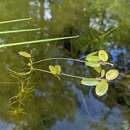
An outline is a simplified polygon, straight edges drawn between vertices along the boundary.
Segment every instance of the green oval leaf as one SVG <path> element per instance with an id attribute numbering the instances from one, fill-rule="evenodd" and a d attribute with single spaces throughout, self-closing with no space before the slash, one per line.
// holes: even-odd
<path id="1" fill-rule="evenodd" d="M 87 61 L 94 62 L 99 62 L 100 60 L 99 56 L 88 55 L 88 57 L 87 55 L 85 60 Z"/>
<path id="2" fill-rule="evenodd" d="M 98 82 L 98 80 L 94 78 L 84 78 L 81 80 L 81 84 L 89 86 L 95 86 Z"/>
<path id="3" fill-rule="evenodd" d="M 100 60 L 104 61 L 104 62 L 108 60 L 108 55 L 106 51 L 102 50 L 100 50 L 98 54 L 98 55 L 100 59 Z"/>
<path id="4" fill-rule="evenodd" d="M 103 96 L 108 90 L 108 84 L 106 80 L 101 80 L 103 81 L 98 82 L 96 86 L 95 91 L 98 96 Z"/>
<path id="5" fill-rule="evenodd" d="M 31 55 L 28 53 L 24 51 L 20 51 L 19 54 L 20 55 L 27 58 L 31 58 Z"/>
<path id="6" fill-rule="evenodd" d="M 116 79 L 119 75 L 119 71 L 115 69 L 113 69 L 109 70 L 106 74 L 106 79 L 108 80 L 112 80 Z"/>
<path id="7" fill-rule="evenodd" d="M 92 67 L 96 68 L 94 67 L 100 67 L 100 63 L 98 62 L 85 62 L 86 65 Z"/>

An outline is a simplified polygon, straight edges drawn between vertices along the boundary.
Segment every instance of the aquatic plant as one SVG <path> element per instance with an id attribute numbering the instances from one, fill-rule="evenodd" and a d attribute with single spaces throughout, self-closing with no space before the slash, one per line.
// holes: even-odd
<path id="1" fill-rule="evenodd" d="M 22 42 L 12 43 L 4 44 L 0 45 L 0 48 L 9 47 L 17 46 L 22 45 L 34 44 L 39 43 L 48 42 L 61 40 L 72 39 L 80 37 L 78 35 L 76 36 L 63 37 L 57 38 L 43 39 L 38 40 L 26 41 Z M 41 29 L 39 28 L 36 28 L 32 29 L 26 29 L 16 30 L 2 31 L 0 33 L 1 35 L 4 34 L 19 33 L 25 32 L 38 31 Z M 33 18 L 26 18 L 22 19 L 18 19 L 14 20 L 4 21 L 0 22 L 0 26 L 2 24 L 7 24 L 11 23 L 20 22 L 31 20 Z"/>
<path id="2" fill-rule="evenodd" d="M 44 59 L 37 61 L 34 62 L 32 59 L 32 55 L 29 53 L 25 51 L 22 51 L 18 52 L 18 54 L 26 59 L 27 61 L 26 68 L 27 66 L 27 71 L 18 72 L 13 70 L 14 69 L 8 68 L 8 69 L 15 77 L 19 77 L 21 78 L 25 77 L 25 79 L 27 79 L 28 82 L 28 76 L 29 78 L 32 74 L 33 76 L 33 72 L 41 72 L 50 74 L 57 78 L 58 80 L 62 80 L 61 77 L 61 76 L 73 78 L 80 80 L 81 84 L 87 86 L 96 86 L 95 88 L 95 92 L 97 96 L 102 96 L 106 94 L 108 90 L 109 86 L 109 81 L 111 81 L 115 79 L 119 76 L 119 74 L 118 70 L 114 69 L 106 70 L 105 71 L 104 66 L 108 65 L 112 67 L 114 66 L 112 63 L 108 62 L 109 57 L 107 52 L 104 50 L 101 50 L 91 53 L 84 57 L 84 60 L 79 59 L 67 58 L 50 58 Z M 84 64 L 86 66 L 92 67 L 94 70 L 98 72 L 98 75 L 99 76 L 90 78 L 81 76 L 73 75 L 64 73 L 60 64 L 53 65 L 49 65 L 48 70 L 46 70 L 42 68 L 35 67 L 35 63 L 36 64 L 43 62 L 51 61 L 52 60 L 70 60 Z M 22 79 L 19 91 L 17 95 L 11 98 L 10 97 L 9 103 L 10 101 L 10 112 L 13 117 L 17 120 L 19 120 L 17 118 L 23 119 L 26 115 L 26 112 L 24 111 L 24 107 L 26 100 L 28 100 L 33 96 L 32 93 L 33 92 L 35 88 L 31 87 L 30 86 L 26 84 L 26 80 L 23 81 Z"/>
<path id="3" fill-rule="evenodd" d="M 80 80 L 81 84 L 87 86 L 96 86 L 95 88 L 95 92 L 97 96 L 102 96 L 106 94 L 108 90 L 109 86 L 109 81 L 111 81 L 117 78 L 119 74 L 118 70 L 114 69 L 106 70 L 105 71 L 104 66 L 108 65 L 112 67 L 114 66 L 112 63 L 108 62 L 109 57 L 107 52 L 104 50 L 100 50 L 95 52 L 91 53 L 84 57 L 84 61 L 83 59 L 78 59 L 59 57 L 48 58 L 37 61 L 33 61 L 32 59 L 32 55 L 29 53 L 25 51 L 20 51 L 18 54 L 26 59 L 27 62 L 26 67 L 26 71 L 18 72 L 12 69 L 13 68 L 8 68 L 9 72 L 16 78 L 19 79 L 20 83 L 18 93 L 14 96 L 9 99 L 10 109 L 9 114 L 14 117 L 16 121 L 22 120 L 27 114 L 24 109 L 26 102 L 28 102 L 33 95 L 34 89 L 36 89 L 29 84 L 28 85 L 28 80 L 31 75 L 33 75 L 33 72 L 42 72 L 50 74 L 57 78 L 57 79 L 62 81 L 61 76 L 73 78 Z M 43 62 L 51 61 L 52 60 L 70 60 L 76 62 L 82 63 L 86 66 L 92 67 L 94 70 L 98 72 L 98 76 L 90 78 L 91 77 L 73 75 L 64 73 L 62 69 L 62 66 L 58 64 L 53 65 L 49 65 L 48 70 L 46 70 L 42 68 L 35 67 L 35 63 L 36 64 Z M 80 36 L 70 36 L 68 37 L 55 38 L 47 39 L 36 40 L 14 43 L 4 44 L 0 45 L 0 48 L 17 46 L 30 44 L 47 42 L 61 40 L 77 38 Z M 35 31 L 39 31 L 40 29 L 41 28 L 38 28 L 34 29 L 25 29 L 8 31 L 4 31 L 0 32 L 1 35 L 6 34 L 17 33 Z M 24 18 L 26 19 L 13 20 L 0 22 L 0 25 L 3 24 L 14 22 L 27 21 L 32 19 L 28 18 Z M 24 80 L 20 80 L 24 78 L 22 77 L 26 78 Z"/>
<path id="4" fill-rule="evenodd" d="M 108 82 L 113 80 L 117 78 L 119 74 L 118 70 L 114 69 L 106 70 L 104 70 L 102 66 L 104 66 L 109 65 L 113 67 L 114 66 L 113 64 L 108 62 L 108 55 L 106 51 L 105 50 L 101 50 L 88 54 L 85 58 L 84 56 L 85 60 L 74 59 L 68 58 L 53 58 L 41 59 L 43 60 L 33 62 L 31 56 L 32 58 L 31 54 L 28 53 L 24 51 L 19 52 L 19 56 L 20 55 L 28 60 L 28 65 L 27 63 L 28 69 L 28 71 L 26 72 L 17 72 L 11 69 L 9 69 L 10 71 L 18 76 L 27 76 L 31 74 L 35 71 L 37 71 L 51 74 L 56 77 L 60 80 L 60 76 L 64 76 L 69 77 L 76 78 L 80 80 L 82 85 L 91 86 L 96 86 L 95 91 L 98 96 L 102 96 L 105 95 L 108 90 L 109 87 Z M 38 64 L 38 63 L 50 61 L 51 60 L 70 60 L 78 62 L 83 63 L 87 66 L 91 67 L 96 70 L 99 74 L 99 76 L 94 78 L 89 78 L 81 76 L 72 75 L 62 72 L 62 67 L 59 65 L 49 65 L 49 70 L 45 70 L 40 68 L 36 68 L 35 69 L 34 64 Z"/>

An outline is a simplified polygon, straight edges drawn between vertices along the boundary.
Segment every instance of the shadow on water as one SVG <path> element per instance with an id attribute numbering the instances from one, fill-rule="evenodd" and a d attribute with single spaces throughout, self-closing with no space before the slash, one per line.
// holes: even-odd
<path id="1" fill-rule="evenodd" d="M 81 34 L 79 39 L 67 40 L 58 42 L 38 44 L 37 46 L 32 45 L 20 46 L 22 47 L 5 48 L 0 50 L 0 89 L 0 130 L 77 130 L 130 130 L 130 64 L 129 41 L 129 36 L 117 37 L 121 35 L 120 29 L 113 33 L 115 41 L 111 41 L 112 37 L 111 35 L 107 37 L 109 41 L 105 41 L 104 34 L 100 36 L 101 32 L 99 31 L 107 30 L 107 36 L 112 26 L 117 27 L 119 23 L 109 14 L 100 14 L 92 15 L 96 11 L 92 9 L 95 8 L 88 5 L 92 3 L 87 3 L 83 0 L 78 0 L 75 4 L 73 0 L 58 0 L 54 1 L 48 0 L 29 0 L 18 1 L 20 0 L 11 1 L 3 0 L 0 4 L 1 20 L 14 19 L 28 17 L 28 16 L 33 17 L 32 21 L 25 23 L 19 23 L 0 26 L 0 30 L 9 30 L 33 27 L 40 27 L 41 31 L 8 35 L 0 35 L 0 43 L 3 44 L 15 42 L 41 39 L 51 37 L 57 37 Z M 22 120 L 17 119 L 15 120 L 8 112 L 10 109 L 9 102 L 9 98 L 17 94 L 20 86 L 19 81 L 10 74 L 7 68 L 9 67 L 20 71 L 25 65 L 25 61 L 18 56 L 18 52 L 24 50 L 31 53 L 34 61 L 45 58 L 52 57 L 67 57 L 80 58 L 91 52 L 104 48 L 111 54 L 110 60 L 114 63 L 116 68 L 120 70 L 121 73 L 119 78 L 113 82 L 110 83 L 110 87 L 108 93 L 102 97 L 95 96 L 94 87 L 90 87 L 82 86 L 79 80 L 64 78 L 58 80 L 51 75 L 38 72 L 34 73 L 29 80 L 32 89 L 33 87 L 34 89 L 31 96 L 25 102 L 24 109 L 26 113 L 22 118 Z M 66 61 L 62 62 L 57 60 L 55 61 L 46 62 L 38 64 L 38 67 L 48 69 L 49 64 L 60 64 L 62 67 L 64 72 L 75 75 L 85 75 L 91 76 L 91 72 L 82 65 L 71 61 Z M 87 7 L 91 11 L 87 13 Z M 127 27 L 122 31 L 126 32 Z M 103 26 L 99 26 L 102 22 Z M 119 44 L 115 42 L 118 40 Z"/>

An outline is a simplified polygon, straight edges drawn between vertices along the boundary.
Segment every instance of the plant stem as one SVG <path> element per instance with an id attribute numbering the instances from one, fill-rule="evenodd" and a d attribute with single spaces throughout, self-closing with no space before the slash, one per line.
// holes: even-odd
<path id="1" fill-rule="evenodd" d="M 39 40 L 29 41 L 14 43 L 12 43 L 0 45 L 0 48 L 7 47 L 17 46 L 22 45 L 32 44 L 39 43 L 48 42 L 61 40 L 72 39 L 80 37 L 78 35 L 76 36 L 65 37 L 57 38 L 45 39 Z"/>
<path id="2" fill-rule="evenodd" d="M 68 77 L 76 78 L 77 79 L 82 79 L 86 77 L 77 76 L 68 74 L 62 73 L 60 75 Z"/>
<path id="3" fill-rule="evenodd" d="M 42 59 L 38 61 L 33 62 L 33 64 L 35 64 L 47 61 L 56 60 L 68 60 L 77 62 L 84 63 L 87 61 L 78 59 L 70 58 L 66 58 L 62 57 L 64 58 L 60 57 L 57 57 L 53 58 L 48 58 Z M 104 65 L 108 65 L 115 66 L 111 63 L 107 62 L 102 62 L 101 60 L 100 64 Z"/>
<path id="4" fill-rule="evenodd" d="M 100 61 L 102 62 L 99 62 L 103 65 L 107 65 L 114 66 L 114 64 L 107 62 Z"/>
<path id="5" fill-rule="evenodd" d="M 64 76 L 78 79 L 82 79 L 86 77 L 77 76 L 63 73 L 59 74 L 62 76 Z M 37 68 L 33 68 L 34 71 L 38 71 L 47 73 L 52 74 L 50 71 Z"/>
<path id="6" fill-rule="evenodd" d="M 22 19 L 18 19 L 14 20 L 4 21 L 0 22 L 0 24 L 4 24 L 17 22 L 27 21 L 33 19 L 31 18 L 24 18 Z"/>
<path id="7" fill-rule="evenodd" d="M 84 62 L 86 61 L 77 59 L 69 58 L 45 58 L 47 59 L 42 59 L 38 61 L 33 62 L 33 64 L 35 64 L 46 61 L 55 60 L 68 60 L 82 63 L 86 63 Z"/>
<path id="8" fill-rule="evenodd" d="M 0 84 L 4 85 L 9 84 L 9 85 L 12 84 L 21 84 L 19 82 L 15 82 L 11 81 L 13 82 L 0 82 Z M 29 84 L 36 84 L 36 82 L 32 82 Z"/>
<path id="9" fill-rule="evenodd" d="M 0 31 L 0 34 L 4 34 L 17 33 L 25 32 L 38 31 L 41 29 L 39 28 L 35 28 L 37 29 L 25 29 L 17 30 L 5 31 Z"/>

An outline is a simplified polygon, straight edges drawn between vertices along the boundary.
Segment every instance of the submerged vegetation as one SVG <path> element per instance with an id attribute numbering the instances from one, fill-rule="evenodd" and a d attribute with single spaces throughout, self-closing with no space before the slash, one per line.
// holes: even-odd
<path id="1" fill-rule="evenodd" d="M 112 128 L 116 130 L 125 130 L 129 128 L 130 124 L 130 99 L 130 59 L 129 47 L 130 19 L 130 0 L 54 0 L 26 0 L 20 1 L 18 0 L 12 1 L 5 0 L 0 2 L 0 12 L 6 12 L 1 14 L 0 31 L 0 62 L 1 60 L 0 69 L 0 87 L 0 111 L 1 121 L 5 122 L 11 126 L 10 130 L 61 130 L 65 125 L 65 129 L 78 130 L 91 129 L 96 130 L 100 129 L 111 130 Z M 13 19 L 11 20 L 3 21 L 6 19 Z M 21 19 L 16 19 L 20 17 L 24 17 Z M 56 127 L 60 124 L 61 127 Z"/>
<path id="2" fill-rule="evenodd" d="M 113 80 L 117 78 L 119 74 L 118 70 L 115 69 L 107 70 L 107 73 L 103 68 L 102 70 L 102 66 L 109 65 L 111 65 L 113 68 L 113 64 L 108 62 L 108 55 L 106 51 L 102 50 L 96 52 L 94 52 L 86 56 L 85 60 L 74 59 L 68 58 L 52 58 L 44 59 L 39 61 L 33 62 L 32 60 L 32 56 L 28 53 L 24 51 L 19 52 L 19 56 L 20 55 L 24 57 L 29 61 L 27 61 L 28 71 L 26 72 L 17 72 L 9 68 L 9 70 L 17 76 L 29 76 L 34 72 L 32 71 L 37 71 L 51 74 L 58 78 L 59 80 L 61 79 L 60 76 L 65 76 L 79 79 L 81 80 L 81 84 L 89 86 L 96 86 L 96 90 L 95 88 L 96 93 L 98 96 L 102 96 L 107 92 L 108 88 L 108 81 L 109 81 Z M 49 70 L 45 70 L 40 68 L 35 68 L 34 65 L 38 63 L 45 62 L 47 62 L 49 60 L 59 60 L 57 59 L 62 60 L 69 60 L 76 61 L 82 63 L 83 63 L 87 66 L 89 66 L 93 68 L 98 72 L 99 76 L 98 78 L 98 76 L 95 78 L 85 78 L 87 77 L 73 75 L 67 74 L 62 71 L 62 67 L 59 65 L 54 65 L 56 66 L 50 65 L 49 66 Z"/>
<path id="3" fill-rule="evenodd" d="M 62 76 L 73 78 L 80 80 L 82 85 L 91 86 L 96 86 L 95 91 L 98 96 L 102 96 L 106 94 L 108 90 L 109 84 L 108 86 L 108 82 L 117 78 L 119 74 L 118 70 L 114 69 L 111 69 L 106 71 L 104 68 L 104 66 L 108 65 L 113 67 L 113 64 L 108 62 L 109 57 L 106 51 L 105 50 L 101 50 L 99 51 L 98 51 L 91 53 L 84 57 L 85 60 L 80 59 L 66 58 L 58 58 L 52 57 L 54 58 L 48 58 L 33 62 L 32 57 L 32 55 L 25 51 L 20 51 L 19 54 L 21 56 L 25 58 L 26 58 L 27 61 L 26 68 L 23 68 L 27 70 L 26 72 L 16 72 L 16 71 L 9 68 L 8 69 L 12 74 L 17 79 L 20 81 L 19 91 L 17 95 L 12 97 L 9 99 L 10 109 L 9 113 L 13 116 L 13 118 L 17 121 L 21 120 L 27 114 L 24 110 L 24 107 L 27 101 L 29 101 L 32 96 L 34 96 L 32 94 L 35 88 L 29 86 L 29 78 L 34 74 L 32 73 L 36 71 L 41 72 L 52 74 L 54 76 L 59 80 L 62 80 L 61 77 Z M 64 73 L 62 69 L 61 65 L 49 65 L 49 70 L 46 70 L 41 68 L 35 67 L 35 63 L 36 64 L 43 62 L 51 61 L 52 60 L 70 60 L 72 61 L 81 63 L 93 68 L 97 73 L 98 71 L 98 76 L 94 78 L 90 78 L 86 77 L 68 74 Z M 68 37 L 49 39 L 41 40 L 31 41 L 16 43 L 12 43 L 0 45 L 0 48 L 5 47 L 10 47 L 22 45 L 31 44 L 35 43 L 53 41 L 58 40 L 62 40 L 76 38 L 79 36 L 70 36 L 72 37 Z M 25 30 L 17 30 L 0 32 L 0 34 L 13 33 L 25 32 L 32 31 L 36 31 L 40 29 L 27 29 Z M 17 22 L 29 20 L 31 19 L 29 18 L 25 19 L 14 20 L 2 22 L 0 24 L 4 24 L 13 22 Z M 24 81 L 22 80 L 23 78 L 24 76 Z"/>
<path id="4" fill-rule="evenodd" d="M 118 70 L 114 69 L 107 70 L 107 72 L 104 68 L 103 70 L 104 66 L 108 65 L 113 67 L 114 66 L 113 64 L 108 62 L 108 55 L 106 51 L 102 50 L 88 54 L 85 58 L 85 60 L 74 59 L 68 58 L 53 58 L 41 59 L 43 60 L 33 62 L 31 54 L 28 53 L 24 51 L 20 51 L 19 54 L 20 56 L 24 57 L 27 61 L 26 67 L 27 71 L 25 72 L 17 72 L 9 68 L 7 69 L 16 77 L 21 79 L 24 77 L 29 83 L 29 77 L 32 76 L 35 71 L 52 74 L 55 77 L 59 80 L 62 80 L 61 77 L 62 76 L 73 78 L 75 78 L 79 80 L 81 80 L 81 84 L 88 86 L 96 86 L 95 91 L 98 96 L 102 96 L 106 94 L 108 90 L 109 87 L 108 82 L 113 80 L 117 78 L 119 74 Z M 67 74 L 63 72 L 62 67 L 59 65 L 49 65 L 49 70 L 46 70 L 41 68 L 35 67 L 35 64 L 39 64 L 38 63 L 50 61 L 51 60 L 70 60 L 78 62 L 83 63 L 87 66 L 89 66 L 96 70 L 98 72 L 98 76 L 94 78 L 90 78 L 74 75 Z M 21 83 L 20 89 L 17 95 L 11 98 L 10 97 L 11 112 L 14 117 L 18 120 L 16 117 L 20 118 L 22 115 L 22 117 L 27 114 L 25 113 L 24 112 L 24 106 L 27 99 L 28 101 L 30 96 L 31 98 L 32 94 L 32 93 L 35 88 L 32 88 L 22 82 Z"/>

